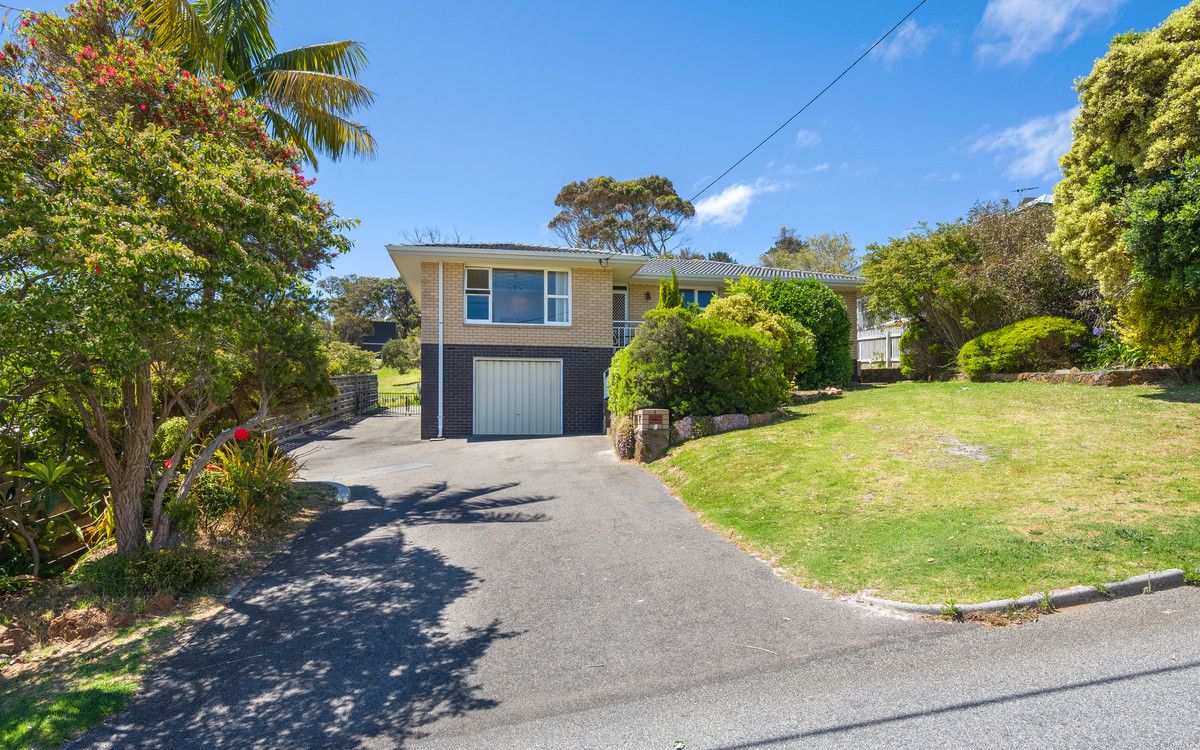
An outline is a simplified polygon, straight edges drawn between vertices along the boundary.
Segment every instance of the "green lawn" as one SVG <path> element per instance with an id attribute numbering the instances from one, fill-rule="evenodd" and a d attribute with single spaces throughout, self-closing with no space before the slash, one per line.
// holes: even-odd
<path id="1" fill-rule="evenodd" d="M 680 446 L 650 468 L 705 520 L 784 569 L 800 583 L 843 593 L 875 587 L 882 596 L 920 602 L 976 601 L 1015 596 L 1082 583 L 1111 582 L 1138 573 L 1200 564 L 1200 388 L 1101 387 L 1023 383 L 951 383 L 900 383 L 849 391 L 844 397 L 791 409 L 791 418 L 759 428 L 705 438 Z"/>
<path id="2" fill-rule="evenodd" d="M 421 379 L 421 369 L 415 369 L 402 373 L 396 369 L 384 367 L 377 370 L 378 386 L 379 390 L 399 391 L 415 391 L 417 386 Z"/>

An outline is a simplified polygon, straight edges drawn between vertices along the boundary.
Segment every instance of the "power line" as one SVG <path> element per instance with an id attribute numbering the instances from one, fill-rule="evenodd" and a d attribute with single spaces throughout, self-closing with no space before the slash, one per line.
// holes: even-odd
<path id="1" fill-rule="evenodd" d="M 821 90 L 765 138 L 747 152 L 723 172 L 693 196 L 689 202 L 693 202 L 732 171 L 765 144 L 786 127 L 839 81 L 882 43 L 919 9 L 928 1 L 921 0 L 880 37 L 864 52 L 842 71 Z"/>

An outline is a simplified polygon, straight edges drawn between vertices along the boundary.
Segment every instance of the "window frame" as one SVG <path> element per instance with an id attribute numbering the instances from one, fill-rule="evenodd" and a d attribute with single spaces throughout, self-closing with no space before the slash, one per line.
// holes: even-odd
<path id="1" fill-rule="evenodd" d="M 527 267 L 504 265 L 464 265 L 463 288 L 464 299 L 463 320 L 465 325 L 481 325 L 527 327 L 571 327 L 573 322 L 573 274 L 570 268 Z M 537 271 L 542 273 L 542 288 L 543 321 L 539 323 L 510 323 L 493 321 L 494 301 L 493 296 L 495 292 L 493 274 L 494 270 L 507 271 Z M 486 297 L 488 301 L 488 320 L 468 318 L 468 297 L 473 296 L 483 296 L 482 291 L 471 291 L 467 284 L 468 274 L 472 271 L 486 271 L 488 275 L 488 287 Z M 550 299 L 566 299 L 566 321 L 549 321 Z M 566 293 L 549 294 L 549 273 L 566 273 Z"/>
<path id="2" fill-rule="evenodd" d="M 698 304 L 698 296 L 700 292 L 707 292 L 711 294 L 710 301 L 719 296 L 717 288 L 693 287 L 680 287 L 680 293 L 685 305 L 694 303 Z M 691 292 L 693 298 L 690 303 L 686 298 L 687 292 Z"/>

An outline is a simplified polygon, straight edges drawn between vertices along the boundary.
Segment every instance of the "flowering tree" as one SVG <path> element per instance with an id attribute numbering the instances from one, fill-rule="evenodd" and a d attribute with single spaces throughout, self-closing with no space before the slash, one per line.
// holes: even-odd
<path id="1" fill-rule="evenodd" d="M 329 391 L 315 323 L 316 302 L 306 282 L 321 265 L 348 248 L 343 221 L 310 191 L 295 149 L 270 139 L 253 104 L 234 101 L 230 85 L 193 76 L 147 42 L 120 1 L 86 0 L 70 7 L 67 16 L 27 15 L 18 36 L 0 51 L 0 324 L 0 347 L 9 368 L 31 373 L 70 396 L 108 477 L 118 551 L 136 553 L 146 541 L 142 498 L 149 495 L 153 544 L 164 544 L 171 532 L 163 507 L 169 486 L 185 494 L 201 468 L 238 425 L 225 423 L 191 464 L 189 475 L 176 482 L 186 446 L 210 429 L 218 416 L 253 428 L 274 408 Z M 156 428 L 168 418 L 186 417 L 186 436 L 160 476 L 149 464 Z"/>

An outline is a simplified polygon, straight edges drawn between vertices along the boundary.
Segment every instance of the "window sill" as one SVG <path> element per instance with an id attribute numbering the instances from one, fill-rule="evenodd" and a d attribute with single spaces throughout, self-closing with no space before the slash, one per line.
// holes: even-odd
<path id="1" fill-rule="evenodd" d="M 505 327 L 534 328 L 540 329 L 545 328 L 568 328 L 572 325 L 570 322 L 564 323 L 501 323 L 486 321 L 464 320 L 464 325 L 481 326 Z"/>

